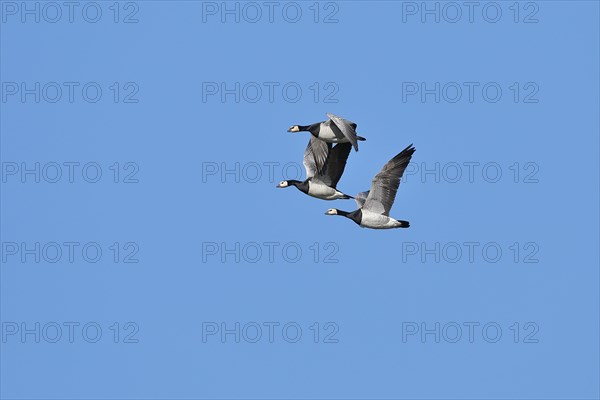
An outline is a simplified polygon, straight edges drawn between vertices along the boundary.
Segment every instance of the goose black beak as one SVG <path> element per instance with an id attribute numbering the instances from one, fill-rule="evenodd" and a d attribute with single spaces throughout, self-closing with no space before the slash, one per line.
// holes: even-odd
<path id="1" fill-rule="evenodd" d="M 288 132 L 292 132 L 291 128 L 290 128 L 286 131 Z"/>

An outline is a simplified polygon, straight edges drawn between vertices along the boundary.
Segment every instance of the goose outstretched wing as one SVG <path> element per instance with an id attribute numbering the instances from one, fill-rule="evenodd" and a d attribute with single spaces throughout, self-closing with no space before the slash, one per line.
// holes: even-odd
<path id="1" fill-rule="evenodd" d="M 412 144 L 405 149 L 385 164 L 381 171 L 373 179 L 370 191 L 364 204 L 363 209 L 384 215 L 389 217 L 389 212 L 394 202 L 401 178 L 406 168 L 410 161 L 415 149 Z"/>
<path id="2" fill-rule="evenodd" d="M 357 125 L 348 120 L 342 118 L 330 113 L 327 113 L 327 116 L 350 142 L 356 151 L 358 151 L 358 142 L 357 135 L 355 131 Z"/>
<path id="3" fill-rule="evenodd" d="M 369 191 L 364 191 L 366 192 L 359 192 L 354 198 L 357 205 L 359 209 L 363 208 L 364 205 L 366 200 L 367 200 L 369 193 Z"/>
<path id="4" fill-rule="evenodd" d="M 303 163 L 306 171 L 306 177 L 311 178 L 322 170 L 331 148 L 331 144 L 318 139 L 311 135 L 309 142 L 304 153 Z"/>
<path id="5" fill-rule="evenodd" d="M 328 186 L 335 189 L 344 171 L 346 163 L 352 147 L 350 143 L 338 143 L 331 149 L 322 169 L 315 177 Z"/>

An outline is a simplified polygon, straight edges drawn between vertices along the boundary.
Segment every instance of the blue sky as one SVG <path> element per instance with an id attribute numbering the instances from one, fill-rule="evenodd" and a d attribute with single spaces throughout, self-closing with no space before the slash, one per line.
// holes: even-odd
<path id="1" fill-rule="evenodd" d="M 0 31 L 1 141 L 1 398 L 31 398 L 577 398 L 599 398 L 598 152 L 599 148 L 599 10 L 597 2 L 477 2 L 471 9 L 461 3 L 366 1 L 260 3 L 159 1 L 78 3 L 73 8 L 55 3 L 19 2 L 2 2 Z M 368 189 L 372 178 L 388 160 L 412 142 L 417 150 L 401 185 L 390 216 L 411 221 L 410 229 L 379 231 L 361 229 L 349 220 L 322 215 L 330 207 L 354 211 L 354 201 L 324 202 L 275 185 L 284 178 L 303 179 L 302 156 L 308 135 L 286 133 L 288 126 L 322 121 L 328 111 L 355 121 L 366 140 L 351 155 L 338 188 L 349 195 Z"/>

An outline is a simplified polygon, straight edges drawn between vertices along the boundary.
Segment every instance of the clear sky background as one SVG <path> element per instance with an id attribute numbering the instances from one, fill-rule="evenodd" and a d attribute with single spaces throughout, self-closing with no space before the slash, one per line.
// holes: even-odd
<path id="1" fill-rule="evenodd" d="M 6 399 L 195 398 L 599 398 L 599 351 L 599 7 L 596 1 L 478 2 L 472 10 L 460 3 L 426 3 L 439 15 L 425 13 L 422 2 L 364 1 L 282 3 L 271 9 L 262 3 L 226 3 L 240 14 L 223 14 L 222 2 L 161 1 L 77 3 L 72 10 L 60 3 L 26 2 L 39 15 L 25 13 L 22 2 L 0 2 L 1 130 L 1 397 Z M 288 126 L 322 121 L 328 111 L 355 121 L 366 140 L 351 156 L 338 188 L 349 195 L 368 189 L 372 178 L 389 159 L 412 142 L 417 149 L 390 215 L 412 222 L 410 229 L 379 231 L 362 229 L 347 219 L 322 215 L 330 207 L 354 211 L 354 201 L 324 202 L 275 185 L 283 178 L 297 178 L 308 135 L 286 133 Z"/>

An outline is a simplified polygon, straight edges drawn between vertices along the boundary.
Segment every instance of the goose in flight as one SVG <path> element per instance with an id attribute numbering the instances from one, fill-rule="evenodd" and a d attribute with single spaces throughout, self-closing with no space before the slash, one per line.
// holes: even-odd
<path id="1" fill-rule="evenodd" d="M 351 143 L 355 150 L 358 151 L 358 141 L 362 141 L 366 140 L 365 138 L 357 135 L 356 130 L 357 125 L 350 121 L 342 118 L 330 113 L 326 115 L 330 118 L 326 121 L 314 123 L 306 126 L 300 125 L 294 125 L 289 128 L 287 132 L 293 132 L 308 131 L 315 137 L 329 143 Z"/>
<path id="2" fill-rule="evenodd" d="M 327 210 L 326 215 L 340 215 L 350 219 L 362 227 L 374 229 L 408 228 L 409 222 L 389 217 L 389 212 L 394 202 L 401 178 L 406 168 L 410 161 L 415 149 L 412 144 L 409 146 L 386 163 L 379 173 L 373 178 L 370 190 L 366 192 L 362 192 L 357 195 L 355 200 L 359 208 L 351 212 L 342 211 L 334 208 Z"/>
<path id="3" fill-rule="evenodd" d="M 293 180 L 285 180 L 280 182 L 276 187 L 281 188 L 295 186 L 297 189 L 310 196 L 325 200 L 346 199 L 354 198 L 337 190 L 336 187 L 343 173 L 351 148 L 351 143 L 339 143 L 332 147 L 332 144 L 323 141 L 311 136 L 308 144 L 305 150 L 303 163 L 305 167 L 307 179 L 303 181 Z"/>

